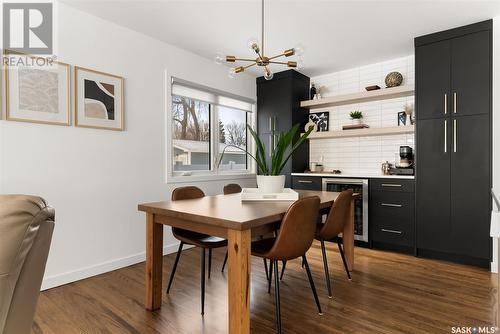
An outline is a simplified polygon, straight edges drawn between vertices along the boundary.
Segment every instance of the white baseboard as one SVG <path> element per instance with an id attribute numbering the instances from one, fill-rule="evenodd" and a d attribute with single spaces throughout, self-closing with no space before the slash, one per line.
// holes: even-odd
<path id="1" fill-rule="evenodd" d="M 98 264 L 73 271 L 46 277 L 45 276 L 42 282 L 41 291 L 63 285 L 94 276 L 129 266 L 145 261 L 145 251 L 137 254 L 113 260 L 108 261 Z M 163 255 L 171 254 L 177 251 L 179 243 L 164 246 L 163 251 Z M 186 245 L 183 249 L 187 249 L 191 247 Z"/>

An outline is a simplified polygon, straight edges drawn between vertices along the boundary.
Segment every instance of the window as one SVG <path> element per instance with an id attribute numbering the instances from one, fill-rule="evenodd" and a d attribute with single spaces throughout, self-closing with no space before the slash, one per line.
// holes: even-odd
<path id="1" fill-rule="evenodd" d="M 210 104 L 181 96 L 172 95 L 172 141 L 173 163 L 173 171 L 211 170 L 210 147 Z"/>
<path id="2" fill-rule="evenodd" d="M 170 176 L 180 176 L 247 173 L 251 171 L 252 167 L 244 150 L 250 149 L 247 145 L 247 124 L 253 124 L 253 116 L 252 112 L 254 105 L 253 101 L 228 94 L 173 78 L 172 83 L 171 110 L 170 120 L 171 124 L 171 144 L 169 145 L 170 171 Z M 224 150 L 225 154 L 219 165 L 218 162 L 220 155 Z"/>
<path id="3" fill-rule="evenodd" d="M 247 146 L 247 112 L 222 106 L 218 107 L 219 135 L 219 151 L 222 152 L 225 148 L 225 153 L 219 168 L 222 170 L 246 170 L 248 167 L 247 154 L 240 149 L 246 150 Z"/>

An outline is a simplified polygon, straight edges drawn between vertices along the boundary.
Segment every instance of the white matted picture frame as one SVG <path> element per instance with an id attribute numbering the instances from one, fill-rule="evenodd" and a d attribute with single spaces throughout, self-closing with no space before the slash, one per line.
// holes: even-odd
<path id="1" fill-rule="evenodd" d="M 11 65 L 3 67 L 5 78 L 4 82 L 5 88 L 5 119 L 9 121 L 29 122 L 33 123 L 71 126 L 70 65 L 65 63 L 53 60 L 49 62 L 40 57 L 11 52 L 5 50 L 4 55 L 7 56 L 19 57 L 20 61 L 15 66 Z M 34 61 L 21 61 L 29 59 Z"/>
<path id="2" fill-rule="evenodd" d="M 74 69 L 75 109 L 75 126 L 81 127 L 124 131 L 124 110 L 123 106 L 124 96 L 124 81 L 123 77 L 81 67 L 75 65 Z"/>

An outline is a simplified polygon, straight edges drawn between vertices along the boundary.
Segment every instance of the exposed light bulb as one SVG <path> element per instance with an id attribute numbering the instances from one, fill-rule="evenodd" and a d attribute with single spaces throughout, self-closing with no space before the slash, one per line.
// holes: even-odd
<path id="1" fill-rule="evenodd" d="M 225 62 L 226 59 L 225 58 L 224 54 L 220 53 L 222 52 L 217 52 L 214 57 L 214 60 L 216 64 L 220 65 Z"/>
<path id="2" fill-rule="evenodd" d="M 272 71 L 269 69 L 270 70 L 266 70 L 264 74 L 264 78 L 267 80 L 272 80 L 274 75 Z"/>
<path id="3" fill-rule="evenodd" d="M 234 68 L 230 68 L 228 72 L 228 76 L 230 79 L 234 79 L 236 74 L 236 69 L 233 67 Z"/>
<path id="4" fill-rule="evenodd" d="M 254 37 L 248 39 L 247 44 L 248 48 L 252 51 L 256 52 L 260 52 L 259 43 L 258 39 Z"/>
<path id="5" fill-rule="evenodd" d="M 302 57 L 297 57 L 297 64 L 296 68 L 299 70 L 303 69 L 305 66 L 304 58 Z"/>
<path id="6" fill-rule="evenodd" d="M 304 46 L 300 43 L 298 44 L 293 48 L 294 50 L 294 54 L 297 56 L 301 56 L 303 55 L 305 51 Z"/>

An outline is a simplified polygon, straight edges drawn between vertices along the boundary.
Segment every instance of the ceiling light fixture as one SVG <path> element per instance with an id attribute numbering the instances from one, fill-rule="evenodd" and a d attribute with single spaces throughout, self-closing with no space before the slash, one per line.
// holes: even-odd
<path id="1" fill-rule="evenodd" d="M 262 31 L 261 46 L 256 38 L 249 39 L 247 44 L 251 51 L 255 52 L 257 56 L 257 59 L 242 58 L 238 58 L 234 56 L 225 56 L 221 53 L 217 53 L 215 57 L 215 62 L 221 65 L 224 61 L 228 63 L 234 63 L 238 61 L 248 62 L 252 62 L 251 64 L 243 66 L 233 67 L 229 69 L 229 77 L 234 78 L 236 74 L 244 72 L 247 69 L 256 65 L 264 68 L 264 78 L 270 81 L 273 77 L 273 73 L 270 68 L 269 64 L 275 64 L 284 65 L 290 68 L 302 68 L 303 65 L 302 56 L 304 52 L 304 48 L 300 44 L 293 48 L 285 50 L 283 53 L 271 57 L 267 57 L 264 52 L 264 0 L 262 0 Z M 275 59 L 282 57 L 288 57 L 297 55 L 297 60 L 284 62 L 280 61 L 275 61 Z"/>

